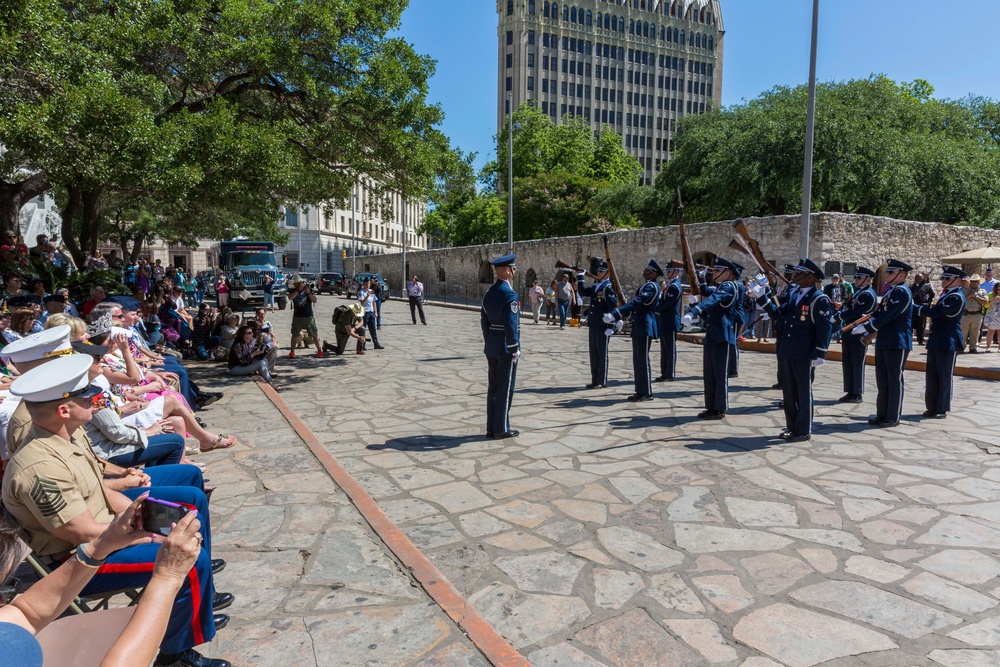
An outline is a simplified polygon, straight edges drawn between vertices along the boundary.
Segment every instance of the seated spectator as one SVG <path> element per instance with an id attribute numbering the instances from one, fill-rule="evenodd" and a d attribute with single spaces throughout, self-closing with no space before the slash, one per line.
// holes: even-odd
<path id="1" fill-rule="evenodd" d="M 54 294 L 45 297 L 43 301 L 44 305 L 44 309 L 42 313 L 42 323 L 45 324 L 51 315 L 65 312 L 66 302 L 64 295 Z"/>
<path id="2" fill-rule="evenodd" d="M 39 278 L 32 278 L 28 284 L 28 293 L 37 297 L 40 303 L 43 303 L 45 298 L 47 295 L 44 282 Z"/>
<path id="3" fill-rule="evenodd" d="M 122 271 L 124 268 L 124 260 L 118 256 L 116 249 L 112 249 L 106 259 L 109 268 L 116 271 Z"/>
<path id="4" fill-rule="evenodd" d="M 348 341 L 352 338 L 357 339 L 356 354 L 361 355 L 365 354 L 366 331 L 363 325 L 365 313 L 364 308 L 360 303 L 355 303 L 333 316 L 337 344 L 334 346 L 323 340 L 323 350 L 332 352 L 338 356 L 344 353 Z"/>
<path id="5" fill-rule="evenodd" d="M 223 323 L 220 329 L 219 339 L 219 343 L 215 351 L 214 357 L 216 361 L 228 361 L 231 349 L 235 340 L 239 326 L 239 315 L 231 312 L 224 315 Z"/>
<path id="6" fill-rule="evenodd" d="M 184 286 L 180 283 L 176 283 L 171 290 L 171 307 L 182 320 L 186 322 L 188 326 L 193 328 L 193 316 L 187 312 L 184 296 Z"/>
<path id="7" fill-rule="evenodd" d="M 230 352 L 228 363 L 230 374 L 236 376 L 250 376 L 256 373 L 261 375 L 263 379 L 277 391 L 282 391 L 283 388 L 275 384 L 269 370 L 267 362 L 268 345 L 264 338 L 263 334 L 256 335 L 252 327 L 245 325 L 238 330 Z"/>
<path id="8" fill-rule="evenodd" d="M 255 323 L 259 328 L 260 333 L 267 337 L 269 344 L 269 351 L 267 357 L 269 369 L 273 374 L 278 355 L 278 344 L 275 336 L 273 332 L 273 326 L 271 322 L 265 319 L 265 312 L 264 308 L 258 308 L 255 312 L 255 317 L 251 322 Z"/>
<path id="9" fill-rule="evenodd" d="M 6 342 L 10 343 L 33 333 L 33 331 L 36 320 L 34 312 L 31 308 L 20 308 L 12 313 L 9 327 L 3 333 Z"/>
<path id="10" fill-rule="evenodd" d="M 21 289 L 22 283 L 20 276 L 15 273 L 11 273 L 4 277 L 5 282 L 5 286 L 3 291 L 0 296 L 4 301 L 8 301 L 12 298 L 25 295 L 25 292 Z"/>
<path id="11" fill-rule="evenodd" d="M 215 313 L 209 304 L 204 302 L 199 305 L 198 313 L 194 320 L 192 339 L 192 347 L 197 358 L 202 361 L 207 361 L 214 352 L 220 341 L 220 337 L 211 335 L 214 327 Z"/>
<path id="12" fill-rule="evenodd" d="M 99 249 L 95 249 L 88 260 L 86 268 L 98 270 L 103 270 L 108 268 L 108 263 L 104 258 L 102 253 Z"/>
<path id="13" fill-rule="evenodd" d="M 53 293 L 63 297 L 64 303 L 64 311 L 74 317 L 79 318 L 80 316 L 79 312 L 76 306 L 70 298 L 70 294 L 68 288 L 62 287 L 56 289 Z"/>
<path id="14" fill-rule="evenodd" d="M 92 363 L 87 356 L 70 354 L 47 362 L 44 366 L 25 373 L 11 387 L 11 394 L 22 398 L 32 419 L 27 443 L 14 452 L 3 480 L 2 499 L 6 508 L 28 536 L 29 545 L 38 558 L 51 566 L 74 556 L 93 567 L 105 564 L 80 591 L 85 595 L 149 585 L 163 538 L 152 534 L 142 543 L 117 550 L 96 552 L 93 547 L 117 514 L 132 512 L 133 500 L 146 498 L 147 488 L 130 489 L 121 494 L 104 488 L 99 463 L 88 450 L 79 428 L 91 420 L 93 397 L 101 394 L 100 389 L 91 385 L 87 376 Z M 180 667 L 228 667 L 228 662 L 206 659 L 194 650 L 194 646 L 213 639 L 217 628 L 228 624 L 228 617 L 213 612 L 231 604 L 234 596 L 214 592 L 209 521 L 204 493 L 192 487 L 155 486 L 155 498 L 197 506 L 201 545 L 190 576 L 185 576 L 174 599 L 156 664 Z M 150 479 L 158 468 L 149 470 Z"/>
<path id="15" fill-rule="evenodd" d="M 0 313 L 0 350 L 2 350 L 8 342 L 6 335 L 5 335 L 10 325 L 11 318 L 11 314 L 5 310 Z"/>
<path id="16" fill-rule="evenodd" d="M 106 293 L 103 287 L 95 286 L 90 290 L 91 299 L 84 303 L 81 310 L 82 316 L 85 318 L 89 318 L 91 312 L 95 306 L 106 299 Z"/>
<path id="17" fill-rule="evenodd" d="M 141 526 L 140 507 L 145 497 L 141 496 L 115 518 L 102 533 L 86 545 L 83 558 L 70 558 L 46 577 L 0 608 L 0 644 L 18 659 L 18 666 L 42 667 L 42 651 L 34 636 L 64 613 L 97 571 L 93 562 L 105 559 L 112 552 L 149 541 L 151 535 Z M 179 591 L 201 550 L 200 524 L 195 513 L 188 513 L 173 529 L 163 542 L 156 559 L 151 579 L 132 617 L 101 663 L 102 667 L 126 667 L 151 664 L 166 630 L 172 601 Z M 0 582 L 18 592 L 19 582 L 10 578 L 27 551 L 27 546 L 20 540 L 21 528 L 0 518 Z"/>

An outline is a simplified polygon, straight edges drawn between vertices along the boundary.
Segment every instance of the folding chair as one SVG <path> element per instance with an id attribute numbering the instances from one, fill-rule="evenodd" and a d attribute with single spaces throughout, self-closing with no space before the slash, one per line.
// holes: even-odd
<path id="1" fill-rule="evenodd" d="M 135 608 L 117 608 L 76 616 L 64 617 L 55 621 L 38 633 L 36 637 L 43 651 L 43 667 L 64 667 L 68 665 L 75 667 L 98 667 L 122 632 L 135 612 Z"/>

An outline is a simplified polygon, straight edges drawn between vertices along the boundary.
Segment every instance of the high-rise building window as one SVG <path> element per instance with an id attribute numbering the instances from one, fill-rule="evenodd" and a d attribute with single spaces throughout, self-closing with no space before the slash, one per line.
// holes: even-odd
<path id="1" fill-rule="evenodd" d="M 527 44 L 532 46 L 535 45 L 535 33 L 532 29 L 527 32 Z"/>
<path id="2" fill-rule="evenodd" d="M 543 78 L 541 82 L 542 88 L 542 92 L 544 93 L 548 93 L 549 91 L 548 82 L 550 81 L 547 79 Z"/>
<path id="3" fill-rule="evenodd" d="M 532 76 L 528 76 L 527 79 L 527 90 L 529 91 L 533 91 L 534 89 L 534 77 Z"/>
<path id="4" fill-rule="evenodd" d="M 546 19 L 550 17 L 550 3 L 546 0 L 543 5 L 543 15 Z"/>
<path id="5" fill-rule="evenodd" d="M 513 43 L 513 31 L 507 31 L 506 34 L 506 44 L 508 45 L 512 45 Z"/>
<path id="6" fill-rule="evenodd" d="M 535 54 L 533 53 L 528 53 L 527 56 L 527 65 L 530 69 L 535 67 Z"/>
<path id="7" fill-rule="evenodd" d="M 508 0 L 507 3 L 507 10 L 506 12 L 507 16 L 511 16 L 514 12 L 514 1 L 512 0 Z"/>
<path id="8" fill-rule="evenodd" d="M 508 76 L 507 78 L 506 76 L 505 89 L 507 91 L 512 91 L 512 77 Z"/>
<path id="9" fill-rule="evenodd" d="M 509 54 L 506 54 L 506 68 L 512 68 L 513 62 L 513 56 L 511 53 L 507 53 Z"/>
<path id="10" fill-rule="evenodd" d="M 534 15 L 535 13 L 535 0 L 528 0 L 528 14 L 530 15 Z"/>

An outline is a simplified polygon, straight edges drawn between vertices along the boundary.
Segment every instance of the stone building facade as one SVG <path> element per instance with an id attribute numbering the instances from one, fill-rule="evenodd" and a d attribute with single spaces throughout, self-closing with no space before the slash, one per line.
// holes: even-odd
<path id="1" fill-rule="evenodd" d="M 916 271 L 929 273 L 935 281 L 940 274 L 941 258 L 959 252 L 1000 243 L 1000 230 L 834 213 L 814 213 L 810 225 L 810 255 L 829 275 L 836 272 L 851 275 L 857 263 L 877 269 L 891 255 L 913 264 Z M 488 260 L 506 253 L 506 244 L 491 244 L 407 253 L 407 275 L 419 275 L 429 298 L 476 302 L 494 280 Z M 604 256 L 600 234 L 516 242 L 517 268 L 514 287 L 522 296 L 535 278 L 544 286 L 558 273 L 554 266 L 557 260 L 585 266 L 592 255 Z M 670 226 L 609 233 L 609 248 L 624 290 L 630 296 L 641 282 L 641 270 L 651 256 L 663 263 L 681 256 L 678 227 Z M 776 266 L 798 260 L 800 216 L 779 216 L 744 220 L 751 234 L 757 239 L 766 257 Z M 733 237 L 733 221 L 685 224 L 685 232 L 696 262 L 711 263 L 717 255 L 730 258 L 757 272 L 751 259 L 728 247 Z M 386 278 L 394 294 L 400 294 L 402 261 L 398 253 L 365 258 L 366 269 L 380 273 Z M 969 264 L 966 268 L 976 272 L 983 267 Z"/>

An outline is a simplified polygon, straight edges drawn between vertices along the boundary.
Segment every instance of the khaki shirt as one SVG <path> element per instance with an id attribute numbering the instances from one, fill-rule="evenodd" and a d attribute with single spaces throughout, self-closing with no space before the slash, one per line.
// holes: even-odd
<path id="1" fill-rule="evenodd" d="M 9 420 L 6 438 L 6 442 L 9 456 L 13 456 L 18 447 L 26 442 L 26 437 L 28 432 L 32 426 L 32 422 L 30 414 L 24 401 L 21 401 Z"/>
<path id="2" fill-rule="evenodd" d="M 11 457 L 3 479 L 2 498 L 5 507 L 30 536 L 29 544 L 35 555 L 62 558 L 76 546 L 52 535 L 52 531 L 64 525 L 88 511 L 97 523 L 109 523 L 115 516 L 103 486 L 101 466 L 91 450 L 84 431 L 80 428 L 72 434 L 70 442 L 40 427 L 32 425 L 27 431 L 24 442 Z"/>

